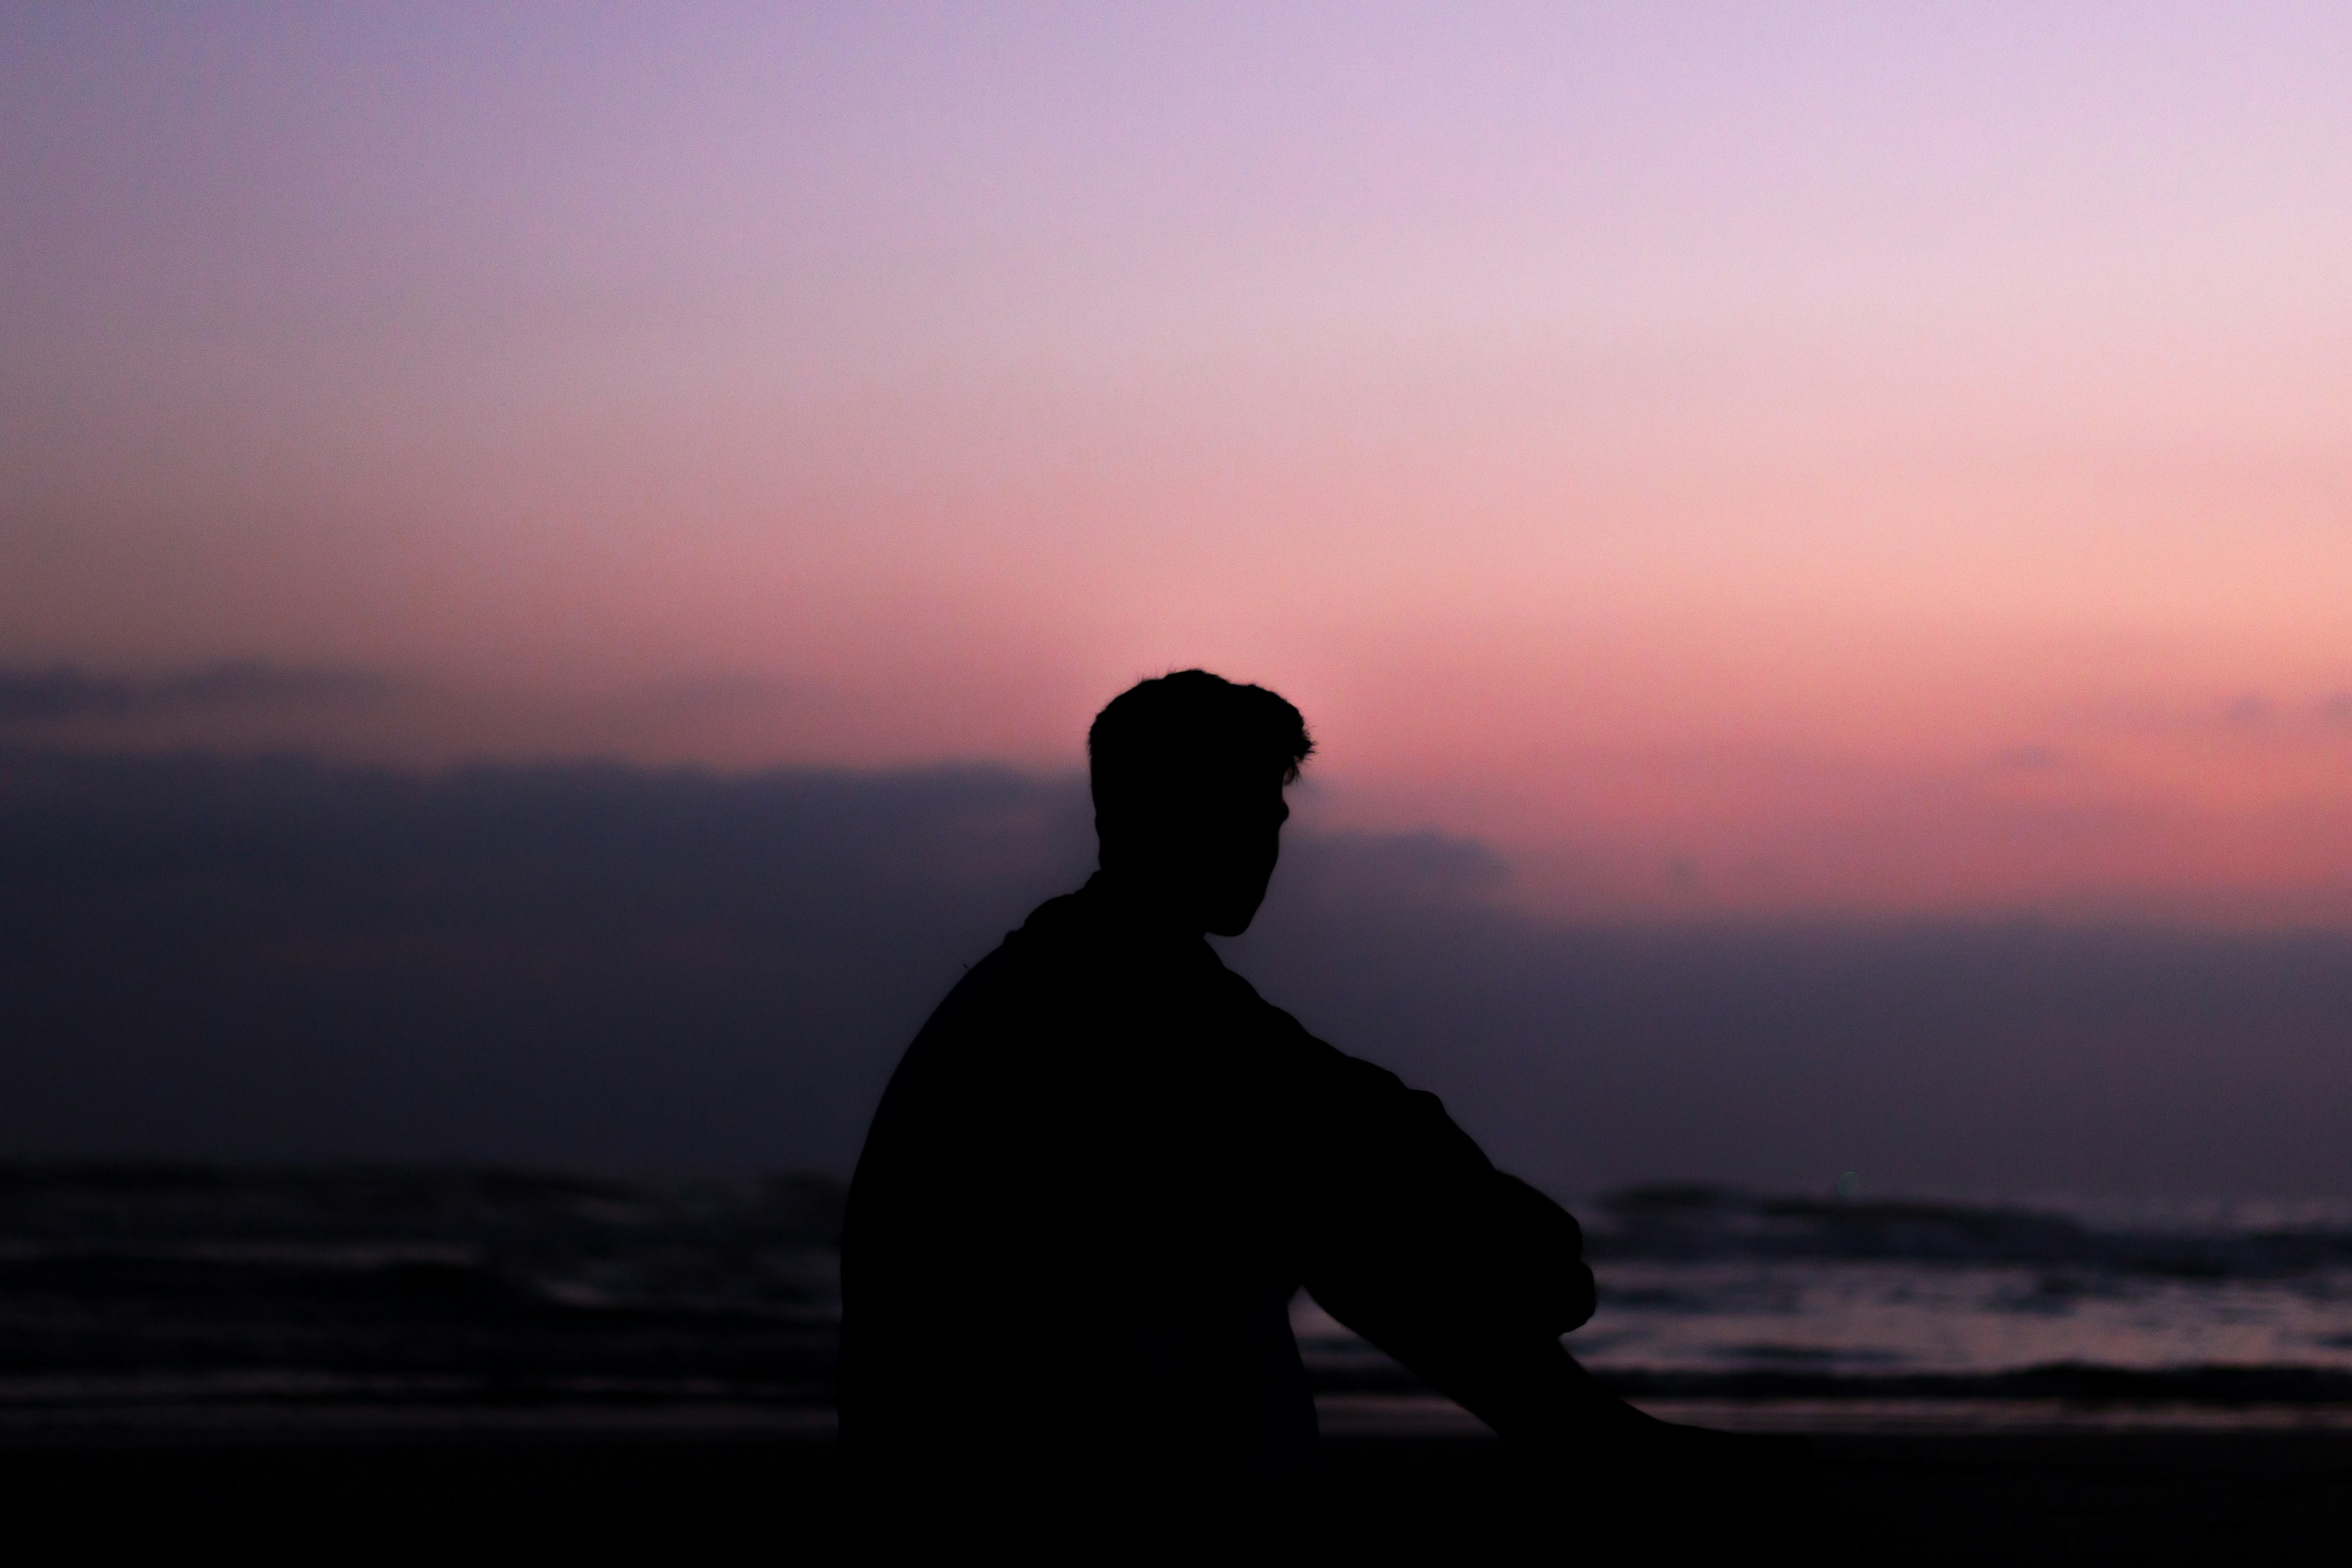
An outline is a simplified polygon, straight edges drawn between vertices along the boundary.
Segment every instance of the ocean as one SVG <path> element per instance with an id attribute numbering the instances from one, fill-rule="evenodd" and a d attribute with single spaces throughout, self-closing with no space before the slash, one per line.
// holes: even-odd
<path id="1" fill-rule="evenodd" d="M 272 1434 L 381 1436 L 394 1431 L 814 1431 L 828 1426 L 838 1309 L 839 1184 L 817 1176 L 660 1181 L 485 1169 L 22 1164 L 0 1167 L 0 1436 L 71 1441 Z M 1821 1430 L 2105 1426 L 2352 1426 L 2352 1204 L 1813 1197 L 1694 1185 L 1647 1187 L 1573 1200 L 1601 1289 L 1599 1313 L 1566 1343 L 1598 1376 L 1658 1414 L 1717 1425 Z M 1293 1316 L 1328 1431 L 1453 1430 L 1475 1425 L 1300 1296 Z"/>
<path id="2" fill-rule="evenodd" d="M 1565 1342 L 1602 1380 L 1656 1414 L 1727 1426 L 1824 1430 L 2352 1425 L 2352 1204 L 2087 1199 L 2055 1195 L 2026 1200 L 1777 1196 L 1702 1185 L 1644 1187 L 1574 1201 L 1600 1288 L 1596 1317 Z M 1303 1300 L 1294 1314 L 1309 1359 L 1375 1378 L 1381 1357 Z M 1375 1422 L 1408 1414 L 1371 1410 Z"/>

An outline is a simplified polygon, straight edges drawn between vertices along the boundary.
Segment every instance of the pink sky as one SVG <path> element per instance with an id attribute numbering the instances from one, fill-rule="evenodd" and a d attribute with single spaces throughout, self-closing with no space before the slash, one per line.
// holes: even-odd
<path id="1" fill-rule="evenodd" d="M 735 766 L 988 761 L 1069 769 L 1091 710 L 1135 676 L 1195 663 L 1284 689 L 1321 738 L 1312 821 L 1480 834 L 1515 858 L 1528 898 L 1599 915 L 1993 910 L 2352 924 L 2352 39 L 2341 5 L 2037 6 L 2001 6 L 753 8 L 10 8 L 0 20 L 0 663 L 152 676 L 231 658 L 388 672 L 402 690 L 366 708 L 229 710 L 45 730 L 39 739 L 290 744 L 414 762 L 595 754 Z"/>

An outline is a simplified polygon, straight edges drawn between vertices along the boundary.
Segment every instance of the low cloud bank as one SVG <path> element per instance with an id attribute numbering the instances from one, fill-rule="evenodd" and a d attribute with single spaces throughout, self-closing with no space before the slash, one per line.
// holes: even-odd
<path id="1" fill-rule="evenodd" d="M 428 777 L 293 761 L 79 756 L 0 752 L 0 1155 L 467 1159 L 627 1169 L 847 1168 L 897 1053 L 945 990 L 1038 900 L 1081 881 L 1092 859 L 1084 784 L 983 770 L 727 776 L 600 766 L 479 769 Z M 2352 1184 L 2352 943 L 2337 934 L 2252 935 L 1972 923 L 1642 930 L 1563 927 L 1489 902 L 1508 868 L 1480 846 L 1430 836 L 1304 836 L 1293 840 L 1259 925 L 1226 958 L 1320 1035 L 1436 1089 L 1502 1163 L 1563 1191 L 1670 1176 L 1824 1188 L 1846 1169 L 1879 1189 L 2328 1194 Z"/>
<path id="2" fill-rule="evenodd" d="M 341 707 L 379 702 L 394 689 L 389 679 L 366 671 L 274 665 L 257 661 L 230 661 L 145 679 L 97 671 L 72 665 L 0 668 L 0 725 L 25 726 L 91 720 L 124 721 L 240 707 Z"/>

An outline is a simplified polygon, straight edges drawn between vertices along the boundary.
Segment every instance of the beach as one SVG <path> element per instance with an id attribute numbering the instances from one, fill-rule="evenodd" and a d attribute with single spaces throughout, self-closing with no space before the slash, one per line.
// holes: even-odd
<path id="1" fill-rule="evenodd" d="M 833 1445 L 839 1190 L 817 1177 L 670 1184 L 451 1167 L 331 1168 L 0 1166 L 0 1521 L 51 1560 L 86 1556 L 100 1537 L 175 1552 L 199 1546 L 263 1562 L 504 1544 L 521 1550 L 856 1559 L 875 1527 L 845 1501 Z M 1811 1437 L 1813 1484 L 1771 1519 L 1664 1484 L 1647 1499 L 1561 1477 L 1531 1496 L 1482 1426 L 1299 1297 L 1294 1315 L 1323 1431 L 1324 1478 L 1287 1527 L 1363 1552 L 1565 1560 L 1600 1539 L 1636 1554 L 1688 1543 L 1805 1563 L 2344 1561 L 2352 1535 L 2352 1354 L 2342 1310 L 2352 1290 L 2352 1218 L 2335 1210 L 2164 1213 L 1911 1202 L 1853 1205 L 1679 1188 L 1584 1204 L 1604 1296 L 1601 1317 L 1569 1342 L 1607 1384 L 1665 1420 Z"/>
<path id="2" fill-rule="evenodd" d="M 1691 1496 L 1637 1510 L 1568 1490 L 1532 1505 L 1519 1496 L 1494 1440 L 1465 1435 L 1327 1438 L 1323 1486 L 1297 1527 L 1315 1541 L 1367 1551 L 1567 1562 L 1600 1544 L 1666 1557 L 1682 1542 L 1811 1563 L 2000 1562 L 2033 1563 L 2342 1561 L 2352 1533 L 2352 1433 L 2208 1432 L 1818 1436 L 1812 1491 L 1776 1521 L 1721 1518 Z M 13 1542 L 45 1547 L 24 1560 L 58 1560 L 108 1546 L 232 1553 L 249 1563 L 474 1550 L 764 1557 L 809 1562 L 857 1560 L 874 1525 L 847 1506 L 830 1436 L 801 1436 L 170 1443 L 83 1442 L 0 1449 L 0 1510 Z"/>

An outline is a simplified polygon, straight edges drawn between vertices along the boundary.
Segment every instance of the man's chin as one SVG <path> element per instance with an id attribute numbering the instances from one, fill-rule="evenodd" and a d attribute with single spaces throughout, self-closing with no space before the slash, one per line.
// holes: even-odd
<path id="1" fill-rule="evenodd" d="M 1223 914 L 1210 920 L 1204 927 L 1208 934 L 1223 937 L 1238 937 L 1246 931 L 1254 921 L 1258 906 L 1255 905 L 1245 910 Z"/>

